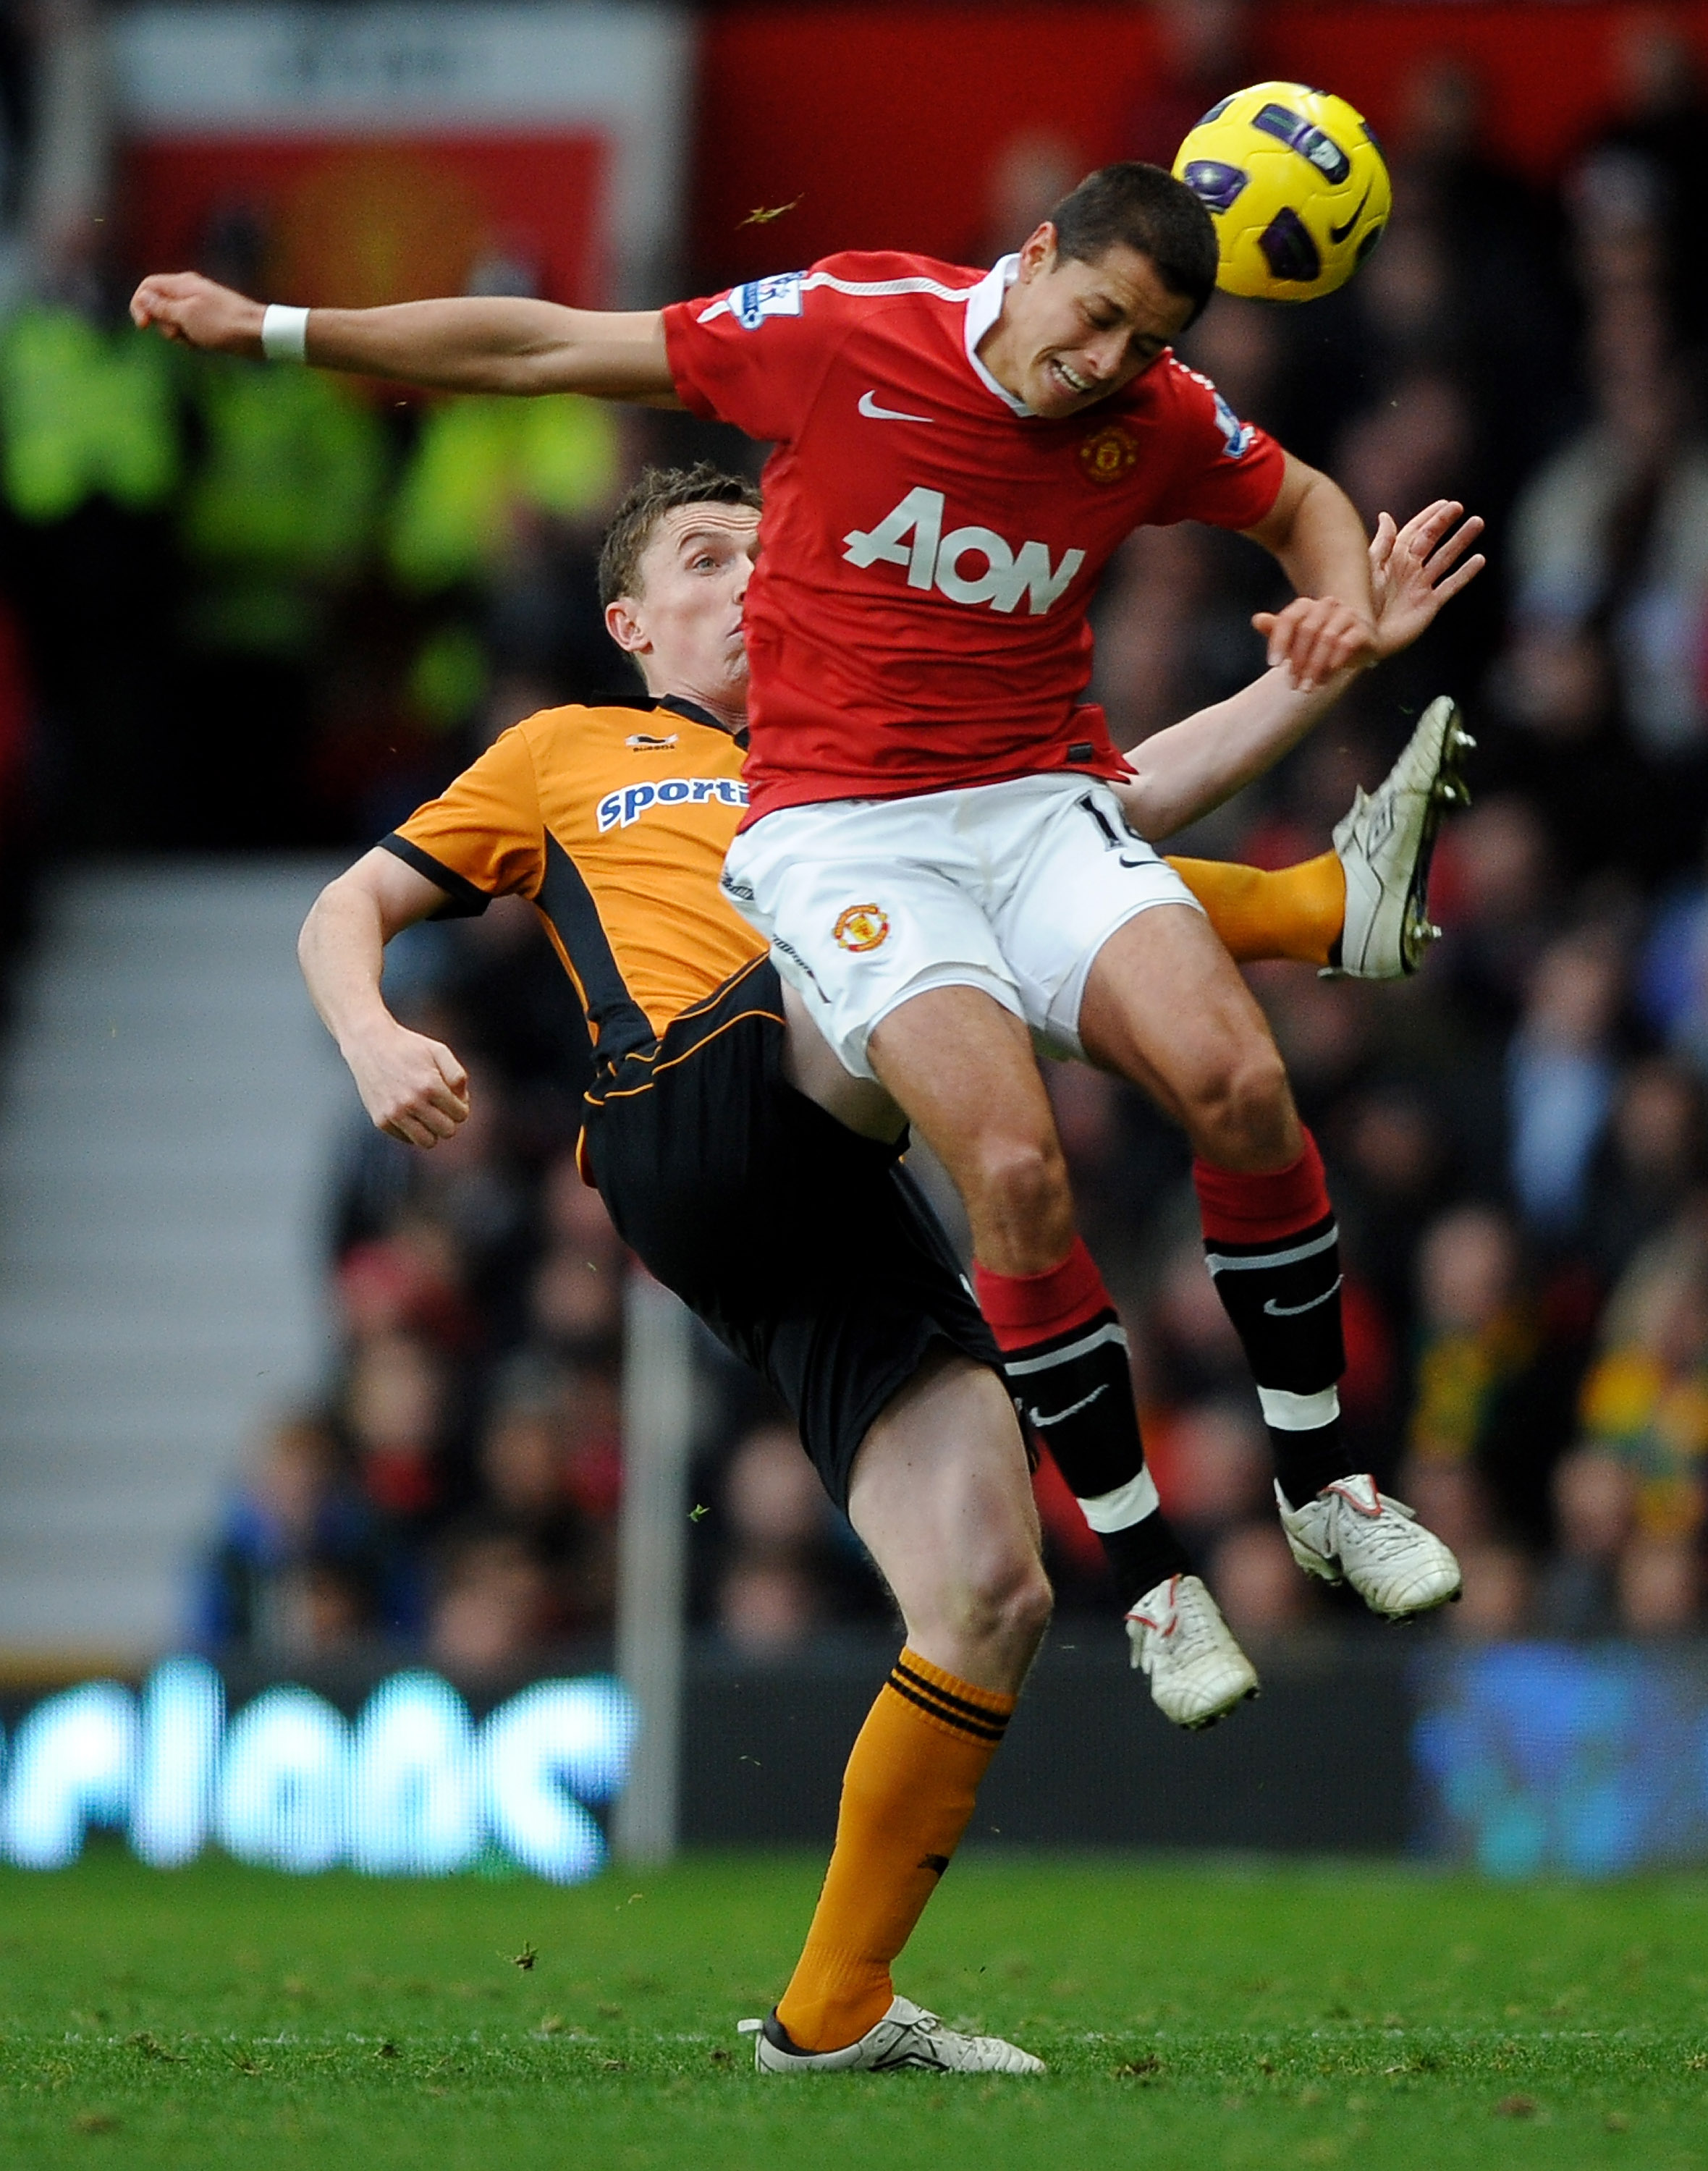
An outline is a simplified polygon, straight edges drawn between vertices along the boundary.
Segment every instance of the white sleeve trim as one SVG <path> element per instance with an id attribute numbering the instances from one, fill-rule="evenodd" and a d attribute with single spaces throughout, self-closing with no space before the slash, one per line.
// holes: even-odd
<path id="1" fill-rule="evenodd" d="M 824 287 L 854 298 L 890 298 L 912 293 L 928 293 L 948 303 L 965 303 L 988 282 L 981 281 L 973 287 L 955 288 L 922 276 L 880 281 L 852 281 L 819 271 L 809 275 L 801 282 L 803 292 Z M 733 313 L 733 295 L 738 288 L 712 302 L 696 319 L 701 324 L 712 322 L 722 314 Z"/>

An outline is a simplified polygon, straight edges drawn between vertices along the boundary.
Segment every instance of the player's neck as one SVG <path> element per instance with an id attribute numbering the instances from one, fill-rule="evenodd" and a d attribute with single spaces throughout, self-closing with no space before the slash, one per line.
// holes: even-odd
<path id="1" fill-rule="evenodd" d="M 672 683 L 648 686 L 648 692 L 655 700 L 663 701 L 672 699 L 688 703 L 707 714 L 733 736 L 742 733 L 748 726 L 745 699 L 715 694 L 687 683 Z"/>
<path id="2" fill-rule="evenodd" d="M 1022 399 L 1021 373 L 1015 351 L 1012 328 L 1007 324 L 1006 311 L 1001 312 L 977 344 L 975 351 L 979 361 L 999 385 L 1014 399 Z"/>

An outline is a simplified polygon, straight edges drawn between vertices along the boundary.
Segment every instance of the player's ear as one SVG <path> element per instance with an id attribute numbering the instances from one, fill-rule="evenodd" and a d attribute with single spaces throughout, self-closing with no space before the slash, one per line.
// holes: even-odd
<path id="1" fill-rule="evenodd" d="M 616 646 L 626 653 L 636 654 L 650 646 L 650 639 L 644 630 L 636 598 L 620 596 L 605 607 L 604 622 L 608 634 Z"/>
<path id="2" fill-rule="evenodd" d="M 1056 255 L 1057 233 L 1053 222 L 1046 219 L 1029 236 L 1020 249 L 1018 271 L 1022 279 L 1029 281 L 1053 268 Z"/>

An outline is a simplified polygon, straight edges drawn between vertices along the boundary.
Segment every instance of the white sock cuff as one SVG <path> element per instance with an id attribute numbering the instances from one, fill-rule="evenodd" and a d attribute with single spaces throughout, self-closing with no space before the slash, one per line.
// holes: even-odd
<path id="1" fill-rule="evenodd" d="M 1292 1432 L 1313 1430 L 1324 1427 L 1340 1416 L 1338 1387 L 1333 1386 L 1314 1393 L 1305 1394 L 1260 1386 L 1257 1390 L 1265 1424 L 1276 1429 Z"/>
<path id="2" fill-rule="evenodd" d="M 1089 1527 L 1098 1534 L 1111 1534 L 1129 1528 L 1157 1510 L 1161 1503 L 1148 1467 L 1141 1467 L 1136 1476 L 1125 1485 L 1101 1496 L 1080 1498 L 1079 1503 Z"/>

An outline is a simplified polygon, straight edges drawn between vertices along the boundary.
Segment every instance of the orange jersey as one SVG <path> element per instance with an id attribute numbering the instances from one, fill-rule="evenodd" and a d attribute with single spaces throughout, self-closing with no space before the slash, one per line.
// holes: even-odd
<path id="1" fill-rule="evenodd" d="M 765 951 L 765 944 L 724 900 L 718 887 L 724 856 L 746 805 L 741 750 L 730 733 L 688 701 L 545 710 L 508 730 L 440 796 L 420 808 L 384 844 L 452 898 L 451 914 L 481 912 L 492 897 L 516 893 L 533 900 L 583 1002 L 598 1053 L 610 1061 L 653 1043 L 675 1017 Z"/>

